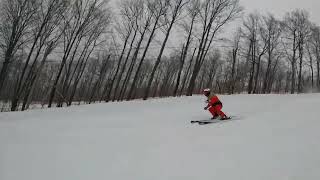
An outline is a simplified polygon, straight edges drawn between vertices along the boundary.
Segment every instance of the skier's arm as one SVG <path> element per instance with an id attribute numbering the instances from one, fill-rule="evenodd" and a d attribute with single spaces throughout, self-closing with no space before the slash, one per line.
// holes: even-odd
<path id="1" fill-rule="evenodd" d="M 210 100 L 208 100 L 206 101 L 207 105 L 204 109 L 205 110 L 210 109 L 208 108 L 212 106 L 211 105 Z"/>

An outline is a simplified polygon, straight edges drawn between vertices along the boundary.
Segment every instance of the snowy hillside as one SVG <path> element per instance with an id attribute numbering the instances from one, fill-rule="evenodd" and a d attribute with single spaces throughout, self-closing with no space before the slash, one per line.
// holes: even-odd
<path id="1" fill-rule="evenodd" d="M 36 110 L 27 112 L 5 113 L 0 113 L 0 180 L 215 180 L 293 180 L 320 180 L 320 94 L 308 95 L 252 95 L 220 96 L 225 105 L 223 110 L 229 115 L 234 115 L 242 117 L 238 120 L 202 126 L 189 124 L 191 120 L 206 120 L 211 116 L 203 110 L 204 100 L 202 96 L 151 100 L 147 101 L 136 101 L 120 103 L 99 104 L 61 109 Z"/>

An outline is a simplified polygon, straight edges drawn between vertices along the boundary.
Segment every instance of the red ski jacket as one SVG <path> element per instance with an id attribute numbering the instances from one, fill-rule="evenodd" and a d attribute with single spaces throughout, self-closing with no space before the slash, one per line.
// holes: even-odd
<path id="1" fill-rule="evenodd" d="M 211 106 L 222 105 L 221 101 L 219 99 L 216 95 L 212 95 L 208 97 L 208 104 Z"/>

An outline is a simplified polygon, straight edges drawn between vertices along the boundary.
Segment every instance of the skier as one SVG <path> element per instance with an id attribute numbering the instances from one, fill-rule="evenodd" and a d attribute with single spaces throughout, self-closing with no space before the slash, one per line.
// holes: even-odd
<path id="1" fill-rule="evenodd" d="M 209 89 L 205 89 L 204 88 L 203 93 L 208 99 L 207 102 L 208 104 L 204 109 L 209 111 L 213 116 L 211 119 L 216 119 L 219 115 L 221 118 L 221 120 L 227 120 L 231 118 L 229 117 L 227 117 L 224 112 L 221 111 L 221 110 L 223 106 L 221 102 L 218 97 L 214 94 L 211 94 L 211 90 Z"/>

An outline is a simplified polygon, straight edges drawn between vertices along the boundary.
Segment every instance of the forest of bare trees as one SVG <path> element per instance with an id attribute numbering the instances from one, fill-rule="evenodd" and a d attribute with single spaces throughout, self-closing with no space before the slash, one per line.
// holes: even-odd
<path id="1" fill-rule="evenodd" d="M 114 3 L 107 0 L 0 0 L 0 50 L 1 54 L 0 65 L 0 111 L 25 110 L 36 104 L 41 107 L 62 107 L 74 104 L 130 100 L 140 98 L 177 96 L 197 94 L 204 88 L 210 88 L 217 93 L 226 94 L 244 93 L 253 94 L 280 93 L 297 93 L 320 92 L 320 26 L 311 22 L 307 11 L 297 9 L 287 13 L 283 18 L 277 18 L 273 14 L 245 13 L 239 0 L 120 0 Z"/>

